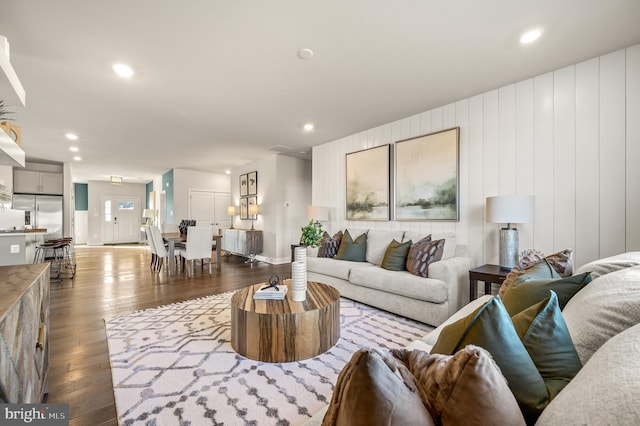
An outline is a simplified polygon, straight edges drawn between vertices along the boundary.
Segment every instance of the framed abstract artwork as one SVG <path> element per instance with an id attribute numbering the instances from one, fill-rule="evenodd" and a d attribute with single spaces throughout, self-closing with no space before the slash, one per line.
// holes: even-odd
<path id="1" fill-rule="evenodd" d="M 248 191 L 247 195 L 257 195 L 257 171 L 252 172 L 248 173 L 247 177 L 248 185 Z"/>
<path id="2" fill-rule="evenodd" d="M 390 144 L 352 153 L 346 154 L 346 220 L 365 220 L 388 221 L 390 214 L 389 208 L 390 190 Z"/>
<path id="3" fill-rule="evenodd" d="M 244 174 L 239 176 L 239 178 L 240 196 L 247 196 L 248 194 L 248 174 Z"/>
<path id="4" fill-rule="evenodd" d="M 401 141 L 395 142 L 395 220 L 417 221 L 426 220 L 459 221 L 459 126 L 437 132 Z"/>
<path id="5" fill-rule="evenodd" d="M 249 219 L 248 210 L 248 198 L 245 197 L 240 199 L 240 219 L 243 220 L 247 220 Z"/>

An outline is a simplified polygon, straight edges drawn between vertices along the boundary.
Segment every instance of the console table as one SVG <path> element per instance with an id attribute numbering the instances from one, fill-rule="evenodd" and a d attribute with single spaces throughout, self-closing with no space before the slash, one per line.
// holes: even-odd
<path id="1" fill-rule="evenodd" d="M 261 230 L 237 229 L 226 228 L 221 230 L 223 237 L 222 242 L 223 250 L 245 257 L 250 257 L 263 252 L 263 234 Z"/>

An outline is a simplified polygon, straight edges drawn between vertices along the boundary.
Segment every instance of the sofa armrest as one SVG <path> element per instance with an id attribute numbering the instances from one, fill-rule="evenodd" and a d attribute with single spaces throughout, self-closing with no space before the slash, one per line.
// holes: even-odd
<path id="1" fill-rule="evenodd" d="M 453 315 L 456 311 L 469 302 L 469 271 L 472 266 L 472 259 L 468 257 L 452 257 L 429 264 L 429 277 L 443 281 L 448 284 L 449 315 Z"/>

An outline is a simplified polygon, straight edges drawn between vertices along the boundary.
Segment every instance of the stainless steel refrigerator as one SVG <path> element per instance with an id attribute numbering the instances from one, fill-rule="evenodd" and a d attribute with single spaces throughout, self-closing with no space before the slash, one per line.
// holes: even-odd
<path id="1" fill-rule="evenodd" d="M 49 195 L 13 194 L 13 209 L 18 210 L 25 210 L 25 225 L 30 225 L 32 229 L 39 228 L 46 228 L 47 232 L 44 236 L 45 241 L 46 240 L 63 238 L 63 196 Z"/>

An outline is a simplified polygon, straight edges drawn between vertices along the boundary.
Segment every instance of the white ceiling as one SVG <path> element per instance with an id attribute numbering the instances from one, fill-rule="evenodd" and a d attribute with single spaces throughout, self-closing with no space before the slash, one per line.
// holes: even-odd
<path id="1" fill-rule="evenodd" d="M 20 124 L 27 158 L 71 163 L 73 181 L 103 180 L 112 175 L 124 176 L 125 181 L 147 182 L 172 168 L 219 172 L 268 156 L 275 145 L 290 147 L 289 155 L 309 154 L 310 147 L 640 42 L 640 0 L 544 0 L 530 1 L 498 0 L 322 0 L 273 0 L 269 1 L 171 0 L 2 0 L 0 4 L 0 31 L 11 43 L 11 61 L 27 93 L 27 108 L 14 107 L 16 124 Z M 533 26 L 544 27 L 544 36 L 534 45 L 520 46 L 519 33 Z M 137 72 L 131 80 L 122 80 L 111 71 L 112 63 L 128 62 Z M 297 58 L 299 48 L 312 48 L 316 54 L 308 61 Z M 83 161 L 75 162 L 69 146 L 78 145 Z M 72 130 L 82 138 L 73 144 L 63 136 Z M 301 126 L 309 121 L 317 125 L 315 132 L 304 133 Z"/>

